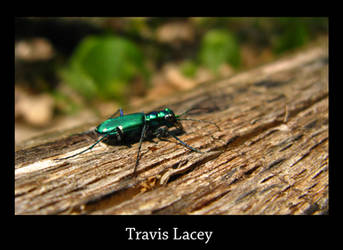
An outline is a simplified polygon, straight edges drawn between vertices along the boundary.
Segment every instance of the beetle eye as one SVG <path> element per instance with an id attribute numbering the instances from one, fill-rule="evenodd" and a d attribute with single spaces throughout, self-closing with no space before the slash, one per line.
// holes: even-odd
<path id="1" fill-rule="evenodd" d="M 170 122 L 173 121 L 174 121 L 174 117 L 170 114 L 169 114 L 165 116 L 165 120 Z"/>

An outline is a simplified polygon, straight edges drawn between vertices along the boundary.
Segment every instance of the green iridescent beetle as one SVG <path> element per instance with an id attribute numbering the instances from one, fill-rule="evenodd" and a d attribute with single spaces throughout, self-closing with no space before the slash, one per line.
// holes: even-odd
<path id="1" fill-rule="evenodd" d="M 124 115 L 122 109 L 120 109 L 116 112 L 108 119 L 96 127 L 95 131 L 103 136 L 86 149 L 78 153 L 68 157 L 56 159 L 59 160 L 63 160 L 77 156 L 93 148 L 97 144 L 108 137 L 114 138 L 117 143 L 121 143 L 139 138 L 139 144 L 134 172 L 135 173 L 137 168 L 140 156 L 140 150 L 143 139 L 148 136 L 154 136 L 160 138 L 171 136 L 173 137 L 183 145 L 194 152 L 203 153 L 199 150 L 192 147 L 181 140 L 176 136 L 168 131 L 169 128 L 174 127 L 183 131 L 183 127 L 179 120 L 188 120 L 205 122 L 213 124 L 218 127 L 215 123 L 207 121 L 185 118 L 179 118 L 189 112 L 191 109 L 179 115 L 175 115 L 171 109 L 165 108 L 164 110 L 154 111 L 147 113 L 143 113 L 143 112 Z M 121 114 L 116 117 L 119 113 Z"/>

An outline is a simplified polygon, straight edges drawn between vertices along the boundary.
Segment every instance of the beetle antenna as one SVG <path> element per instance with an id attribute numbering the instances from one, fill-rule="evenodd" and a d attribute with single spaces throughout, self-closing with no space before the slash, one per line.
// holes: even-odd
<path id="1" fill-rule="evenodd" d="M 182 120 L 195 121 L 207 123 L 212 124 L 216 126 L 218 130 L 220 130 L 219 126 L 215 123 L 210 121 L 201 120 L 189 118 L 177 118 L 177 120 Z"/>
<path id="2" fill-rule="evenodd" d="M 176 118 L 180 117 L 186 114 L 194 108 L 191 108 L 187 110 L 181 114 L 177 115 L 175 115 Z"/>
<path id="3" fill-rule="evenodd" d="M 176 118 L 183 116 L 189 113 L 190 111 L 198 109 L 207 109 L 205 108 L 197 107 L 193 107 L 188 109 L 182 113 L 178 115 L 175 115 Z"/>

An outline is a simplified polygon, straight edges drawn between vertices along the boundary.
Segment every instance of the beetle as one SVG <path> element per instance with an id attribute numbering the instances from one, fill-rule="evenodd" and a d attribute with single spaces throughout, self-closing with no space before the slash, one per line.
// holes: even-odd
<path id="1" fill-rule="evenodd" d="M 167 108 L 160 110 L 147 113 L 140 112 L 124 115 L 123 111 L 120 107 L 113 115 L 96 127 L 95 131 L 102 137 L 89 147 L 82 151 L 73 155 L 63 158 L 55 159 L 58 160 L 63 160 L 71 158 L 81 154 L 91 149 L 100 142 L 109 137 L 114 138 L 116 142 L 123 143 L 130 140 L 139 138 L 139 143 L 135 165 L 133 173 L 135 173 L 139 162 L 140 155 L 140 151 L 143 140 L 149 136 L 154 136 L 160 138 L 171 136 L 173 137 L 183 145 L 192 151 L 199 153 L 204 153 L 199 150 L 194 148 L 181 140 L 175 135 L 167 130 L 173 126 L 182 131 L 184 131 L 180 120 L 187 120 L 205 122 L 213 124 L 218 128 L 216 124 L 212 122 L 187 118 L 179 118 L 188 113 L 192 108 L 179 115 L 175 115 L 171 109 Z"/>

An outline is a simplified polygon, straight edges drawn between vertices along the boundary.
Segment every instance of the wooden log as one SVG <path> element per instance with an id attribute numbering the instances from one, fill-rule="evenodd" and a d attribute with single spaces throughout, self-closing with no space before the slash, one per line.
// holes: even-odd
<path id="1" fill-rule="evenodd" d="M 221 130 L 211 124 L 184 120 L 185 133 L 179 136 L 182 140 L 206 153 L 192 152 L 171 138 L 166 141 L 155 140 L 142 142 L 141 155 L 136 177 L 132 175 L 136 157 L 138 144 L 117 146 L 101 143 L 90 151 L 76 157 L 56 162 L 54 158 L 71 155 L 94 143 L 96 138 L 90 125 L 80 133 L 67 131 L 50 138 L 36 139 L 15 152 L 15 214 L 323 214 L 328 213 L 328 53 L 326 45 L 310 48 L 263 66 L 240 73 L 229 78 L 205 83 L 195 89 L 130 111 L 151 111 L 166 105 L 179 114 L 190 107 L 200 107 L 190 117 L 215 122 Z"/>

